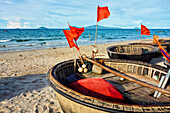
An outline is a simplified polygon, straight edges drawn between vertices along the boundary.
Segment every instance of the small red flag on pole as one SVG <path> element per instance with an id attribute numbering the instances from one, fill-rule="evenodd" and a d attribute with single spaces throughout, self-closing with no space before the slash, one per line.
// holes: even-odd
<path id="1" fill-rule="evenodd" d="M 75 41 L 77 41 L 77 40 L 84 31 L 84 27 L 81 28 L 73 27 L 68 24 L 71 31 L 77 34 L 78 35 L 74 37 Z"/>
<path id="2" fill-rule="evenodd" d="M 97 36 L 97 27 L 98 23 L 100 20 L 108 18 L 110 15 L 110 13 L 107 6 L 103 7 L 99 7 L 98 5 L 97 10 L 97 19 L 96 28 L 95 41 L 95 46 L 93 47 L 96 47 L 96 41 L 97 39 L 96 40 Z"/>
<path id="3" fill-rule="evenodd" d="M 141 24 L 141 35 L 150 35 L 150 33 L 149 29 L 145 26 Z"/>
<path id="4" fill-rule="evenodd" d="M 74 43 L 73 38 L 76 37 L 77 37 L 77 33 L 75 33 L 70 30 L 63 30 L 64 33 L 70 47 L 70 48 L 74 47 L 78 49 L 76 50 L 79 50 L 78 46 Z"/>
<path id="5" fill-rule="evenodd" d="M 99 7 L 98 5 L 97 12 L 97 22 L 101 21 L 100 20 L 108 18 L 110 15 L 110 13 L 107 6 L 103 7 Z"/>
<path id="6" fill-rule="evenodd" d="M 77 48 L 77 49 L 79 53 L 82 64 L 84 64 L 83 59 L 82 61 L 80 50 L 79 52 L 79 47 L 78 47 L 76 42 L 79 37 L 84 31 L 84 27 L 80 28 L 73 27 L 69 25 L 69 22 L 68 24 L 70 28 L 70 30 L 63 30 L 64 33 L 66 37 L 69 44 L 70 48 L 74 47 Z M 74 42 L 75 40 L 75 44 Z"/>

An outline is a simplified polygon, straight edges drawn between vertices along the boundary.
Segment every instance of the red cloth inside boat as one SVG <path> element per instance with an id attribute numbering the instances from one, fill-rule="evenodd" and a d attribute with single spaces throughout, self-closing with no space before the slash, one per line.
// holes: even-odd
<path id="1" fill-rule="evenodd" d="M 115 87 L 111 84 L 105 80 L 101 78 L 85 78 L 87 79 L 83 79 L 77 80 L 77 81 L 70 84 L 69 85 L 70 88 L 85 95 L 90 96 L 104 100 L 106 100 L 112 102 L 116 102 L 120 103 L 123 102 L 124 98 L 122 94 L 119 92 L 118 91 L 116 87 Z"/>

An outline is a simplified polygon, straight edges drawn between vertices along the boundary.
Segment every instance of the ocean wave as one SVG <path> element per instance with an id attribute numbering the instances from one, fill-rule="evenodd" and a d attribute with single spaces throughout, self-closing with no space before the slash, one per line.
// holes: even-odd
<path id="1" fill-rule="evenodd" d="M 14 41 L 18 42 L 22 42 L 31 41 L 31 39 L 15 39 Z"/>
<path id="2" fill-rule="evenodd" d="M 27 47 L 25 46 L 36 46 L 40 44 L 22 44 L 20 45 L 4 45 L 0 46 L 0 48 L 4 48 L 9 47 L 9 48 L 14 47 L 18 47 L 23 46 Z"/>
<path id="3" fill-rule="evenodd" d="M 53 39 L 54 38 L 50 39 L 46 38 L 48 39 L 39 38 L 41 39 L 14 39 L 11 41 L 22 42 L 35 41 L 43 41 L 56 40 L 61 40 L 63 38 L 59 38 Z"/>
<path id="4" fill-rule="evenodd" d="M 0 42 L 9 42 L 11 40 L 0 40 Z"/>

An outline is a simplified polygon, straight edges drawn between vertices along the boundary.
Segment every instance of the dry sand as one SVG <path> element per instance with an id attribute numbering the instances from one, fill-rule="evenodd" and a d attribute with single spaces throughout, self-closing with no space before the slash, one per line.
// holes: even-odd
<path id="1" fill-rule="evenodd" d="M 16 113 L 51 113 L 58 113 L 62 112 L 62 111 L 57 99 L 53 90 L 48 84 L 46 78 L 46 74 L 51 67 L 58 63 L 69 59 L 73 59 L 74 57 L 70 48 L 66 47 L 64 48 L 56 48 L 39 50 L 25 51 L 5 53 L 0 53 L 0 113 L 11 113 L 9 112 Z M 112 45 L 117 45 L 130 43 L 127 41 L 125 42 L 120 42 L 105 44 L 101 44 L 97 45 L 99 51 L 98 55 L 100 55 L 97 57 L 108 57 L 107 55 L 106 48 Z M 93 48 L 92 46 L 80 46 L 80 50 L 82 54 L 87 54 L 85 55 L 90 56 Z M 164 58 L 160 57 L 159 58 L 155 58 L 149 63 L 155 63 L 159 65 L 163 65 L 163 59 Z M 77 49 L 71 49 L 75 52 L 74 53 L 78 54 L 79 53 L 75 50 Z M 151 40 L 145 40 L 145 42 L 151 42 Z M 138 41 L 130 41 L 133 42 L 140 42 Z"/>

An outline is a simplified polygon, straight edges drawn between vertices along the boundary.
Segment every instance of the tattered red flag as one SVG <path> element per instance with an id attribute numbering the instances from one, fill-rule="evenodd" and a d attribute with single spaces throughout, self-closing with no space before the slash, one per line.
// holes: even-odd
<path id="1" fill-rule="evenodd" d="M 71 31 L 77 34 L 78 35 L 74 37 L 75 41 L 77 41 L 77 40 L 84 31 L 84 27 L 81 28 L 73 27 L 68 24 L 70 28 Z"/>
<path id="2" fill-rule="evenodd" d="M 70 48 L 74 47 L 78 49 L 76 50 L 79 50 L 79 47 L 74 43 L 73 38 L 77 36 L 78 35 L 70 30 L 63 30 L 64 33 L 70 47 Z"/>
<path id="3" fill-rule="evenodd" d="M 150 35 L 150 33 L 149 29 L 145 26 L 141 24 L 141 35 Z"/>
<path id="4" fill-rule="evenodd" d="M 101 21 L 100 20 L 108 18 L 110 15 L 110 13 L 107 6 L 103 7 L 99 7 L 98 5 L 97 12 L 97 22 Z"/>

